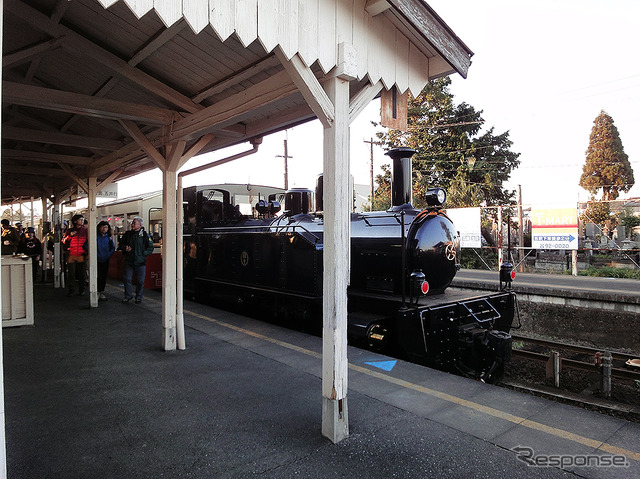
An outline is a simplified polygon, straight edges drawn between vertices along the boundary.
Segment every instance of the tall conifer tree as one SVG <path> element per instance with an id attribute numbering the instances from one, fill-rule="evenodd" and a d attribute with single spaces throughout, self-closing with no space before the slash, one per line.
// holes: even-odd
<path id="1" fill-rule="evenodd" d="M 593 195 L 602 188 L 602 200 L 607 201 L 617 199 L 620 192 L 628 192 L 634 184 L 634 177 L 632 168 L 627 155 L 624 151 L 618 131 L 611 117 L 606 112 L 601 111 L 594 121 L 594 125 L 591 132 L 589 144 L 586 154 L 586 160 L 580 180 L 579 185 Z"/>

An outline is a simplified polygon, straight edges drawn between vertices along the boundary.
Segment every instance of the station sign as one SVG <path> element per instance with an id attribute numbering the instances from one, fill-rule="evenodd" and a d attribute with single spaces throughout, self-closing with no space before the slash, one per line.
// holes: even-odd
<path id="1" fill-rule="evenodd" d="M 447 208 L 446 213 L 453 223 L 455 228 L 460 234 L 462 248 L 482 248 L 481 235 L 481 211 L 479 207 L 473 208 Z"/>
<path id="2" fill-rule="evenodd" d="M 113 200 L 118 199 L 118 183 L 110 183 L 97 193 L 96 196 L 98 198 L 107 198 Z M 86 198 L 87 196 L 86 192 L 80 187 L 78 187 L 78 198 Z"/>
<path id="3" fill-rule="evenodd" d="M 532 248 L 537 249 L 547 249 L 578 250 L 578 216 L 576 207 L 567 207 L 566 208 L 538 209 L 532 208 L 531 214 L 532 228 Z"/>

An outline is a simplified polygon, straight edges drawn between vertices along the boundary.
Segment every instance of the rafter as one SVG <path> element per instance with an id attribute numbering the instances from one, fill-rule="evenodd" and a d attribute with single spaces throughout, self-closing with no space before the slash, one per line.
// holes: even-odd
<path id="1" fill-rule="evenodd" d="M 4 81 L 2 85 L 3 101 L 8 104 L 13 104 L 101 118 L 134 120 L 145 124 L 156 125 L 168 125 L 178 116 L 176 112 L 167 109 L 101 98 L 69 92 Z"/>
<path id="2" fill-rule="evenodd" d="M 93 150 L 104 150 L 111 151 L 119 149 L 123 143 L 117 140 L 113 140 L 54 132 L 48 132 L 23 128 L 9 127 L 2 127 L 2 138 L 19 141 L 62 145 L 85 148 Z"/>
<path id="3" fill-rule="evenodd" d="M 25 162 L 27 161 L 31 162 L 56 163 L 62 162 L 70 165 L 89 166 L 93 160 L 93 158 L 49 153 L 35 152 L 23 150 L 2 149 L 2 161 L 6 159 Z"/>
<path id="4" fill-rule="evenodd" d="M 2 66 L 5 71 L 23 63 L 31 61 L 45 52 L 60 47 L 62 42 L 64 41 L 64 37 L 61 37 L 37 43 L 30 46 L 2 56 Z"/>

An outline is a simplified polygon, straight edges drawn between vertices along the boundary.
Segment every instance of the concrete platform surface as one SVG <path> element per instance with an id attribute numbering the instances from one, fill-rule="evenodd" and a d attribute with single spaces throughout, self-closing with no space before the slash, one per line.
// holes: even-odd
<path id="1" fill-rule="evenodd" d="M 491 478 L 537 477 L 640 478 L 640 425 L 458 377 L 350 347 L 348 408 L 350 437 L 335 445 L 321 435 L 321 339 L 194 303 L 186 303 L 186 351 L 162 352 L 160 292 L 148 292 L 142 304 L 121 304 L 122 290 L 115 282 L 107 287 L 109 300 L 92 309 L 87 297 L 66 297 L 66 291 L 39 284 L 35 288 L 35 326 L 3 329 L 7 461 L 9 478 L 141 478 L 184 477 L 189 478 L 304 477 L 421 478 L 430 477 Z"/>

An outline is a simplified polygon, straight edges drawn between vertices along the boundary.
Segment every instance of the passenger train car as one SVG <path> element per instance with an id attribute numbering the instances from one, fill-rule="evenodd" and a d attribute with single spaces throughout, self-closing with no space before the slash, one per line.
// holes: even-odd
<path id="1" fill-rule="evenodd" d="M 515 311 L 515 295 L 510 289 L 512 271 L 508 264 L 501 267 L 500 288 L 495 293 L 478 296 L 447 290 L 459 267 L 460 237 L 442 207 L 447 193 L 438 188 L 427 191 L 428 207 L 420 212 L 411 205 L 411 156 L 416 152 L 408 148 L 398 148 L 387 152 L 392 159 L 392 207 L 387 211 L 351 214 L 350 281 L 348 292 L 348 330 L 350 342 L 393 353 L 436 368 L 467 375 L 489 382 L 499 380 L 512 351 L 510 331 Z M 284 320 L 298 328 L 309 329 L 321 325 L 323 260 L 322 176 L 314 190 L 297 189 L 286 191 L 283 210 L 280 199 L 271 194 L 255 203 L 256 217 L 244 215 L 233 205 L 230 192 L 219 186 L 198 186 L 184 189 L 184 292 L 200 301 L 231 302 L 257 312 L 260 317 Z"/>

